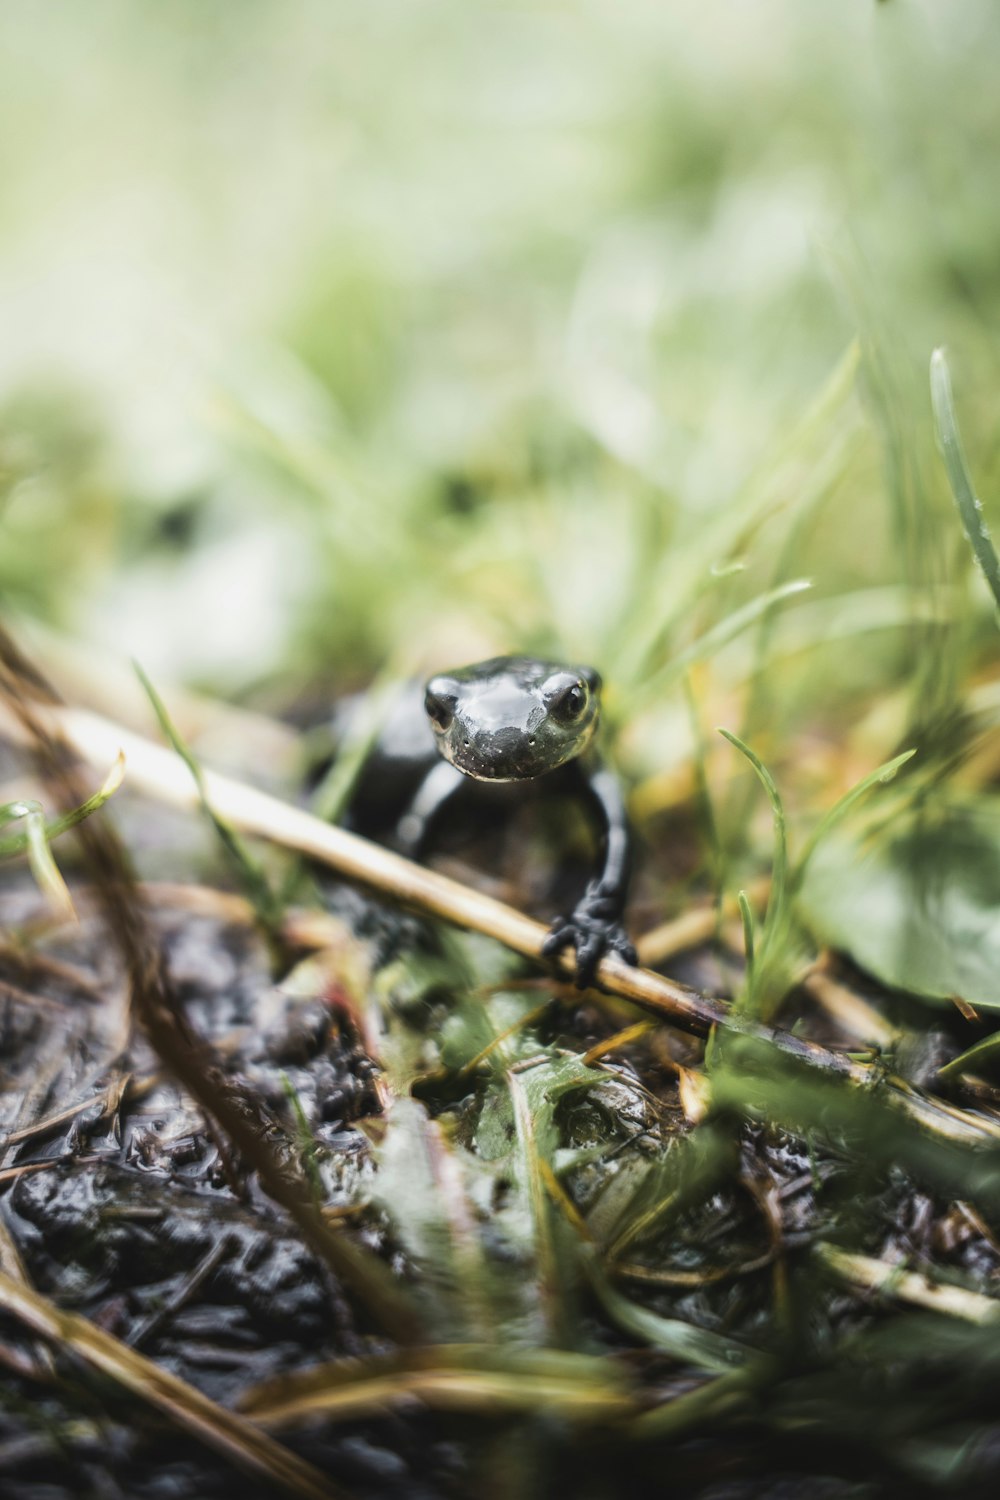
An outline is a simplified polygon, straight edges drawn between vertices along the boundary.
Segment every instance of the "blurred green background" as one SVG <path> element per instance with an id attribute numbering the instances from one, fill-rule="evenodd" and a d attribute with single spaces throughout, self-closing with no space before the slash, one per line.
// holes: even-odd
<path id="1" fill-rule="evenodd" d="M 981 593 L 960 629 L 948 600 L 967 558 L 934 451 L 925 371 L 933 345 L 947 344 L 968 448 L 987 500 L 996 476 L 1000 217 L 996 67 L 1000 15 L 993 0 L 707 3 L 690 7 L 603 0 L 578 5 L 174 0 L 168 7 L 96 0 L 55 8 L 13 0 L 0 13 L 0 586 L 8 612 L 53 623 L 78 643 L 141 659 L 153 676 L 276 707 L 364 681 L 384 666 L 414 671 L 522 646 L 595 660 L 618 687 L 618 720 L 666 703 L 670 662 L 705 633 L 785 582 L 809 577 L 813 587 L 762 610 L 713 668 L 722 702 L 756 678 L 781 704 L 766 717 L 770 731 L 836 725 L 915 674 L 924 712 L 973 666 L 989 613 Z M 635 765 L 656 771 L 668 737 L 655 717 Z"/>

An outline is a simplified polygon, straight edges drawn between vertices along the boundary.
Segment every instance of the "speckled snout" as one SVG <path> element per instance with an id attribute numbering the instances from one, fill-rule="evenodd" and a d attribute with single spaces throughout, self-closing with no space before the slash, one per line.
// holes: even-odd
<path id="1" fill-rule="evenodd" d="M 531 658 L 501 657 L 433 677 L 425 687 L 425 708 L 440 754 L 464 774 L 479 780 L 508 781 L 531 779 L 551 771 L 580 755 L 593 738 L 599 714 L 599 676 L 592 668 L 576 668 Z"/>

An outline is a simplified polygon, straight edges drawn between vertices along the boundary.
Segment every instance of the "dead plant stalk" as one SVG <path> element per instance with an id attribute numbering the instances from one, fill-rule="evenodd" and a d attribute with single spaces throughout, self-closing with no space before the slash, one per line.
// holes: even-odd
<path id="1" fill-rule="evenodd" d="M 306 811 L 220 773 L 204 771 L 205 792 L 216 814 L 244 833 L 261 837 L 329 866 L 347 880 L 364 884 L 401 904 L 491 937 L 531 960 L 550 967 L 552 962 L 541 955 L 547 927 L 497 900 L 417 864 L 362 837 L 322 821 Z M 647 969 L 631 967 L 614 957 L 605 957 L 597 969 L 598 987 L 671 1024 L 703 1036 L 719 1025 L 774 1046 L 786 1054 L 860 1088 L 870 1088 L 879 1076 L 877 1066 L 798 1037 L 793 1032 L 737 1018 L 721 999 L 701 995 Z M 95 769 L 106 770 L 121 750 L 126 760 L 126 781 L 130 788 L 182 809 L 197 810 L 200 798 L 191 773 L 177 754 L 87 710 L 37 704 L 36 713 L 46 728 Z M 936 1136 L 963 1144 L 997 1144 L 1000 1126 L 889 1079 L 884 1082 L 885 1097 L 904 1115 Z M 25 734 L 15 715 L 3 712 L 0 725 L 10 738 L 23 741 Z M 568 978 L 574 973 L 573 956 L 564 952 L 554 966 Z"/>

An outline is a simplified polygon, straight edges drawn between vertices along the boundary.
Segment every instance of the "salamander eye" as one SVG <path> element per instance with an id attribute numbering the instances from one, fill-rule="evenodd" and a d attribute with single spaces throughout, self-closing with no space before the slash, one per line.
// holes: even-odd
<path id="1" fill-rule="evenodd" d="M 457 696 L 452 686 L 447 679 L 431 679 L 425 688 L 424 706 L 426 714 L 434 727 L 442 732 L 446 731 L 452 723 L 457 702 Z"/>
<path id="2" fill-rule="evenodd" d="M 559 722 L 572 723 L 581 716 L 587 704 L 588 694 L 586 684 L 581 680 L 574 680 L 559 690 L 550 702 L 550 712 Z"/>

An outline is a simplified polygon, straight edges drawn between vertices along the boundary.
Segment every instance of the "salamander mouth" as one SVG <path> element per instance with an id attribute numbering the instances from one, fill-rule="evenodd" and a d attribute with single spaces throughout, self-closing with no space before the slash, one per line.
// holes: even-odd
<path id="1" fill-rule="evenodd" d="M 574 758 L 583 746 L 544 747 L 516 732 L 502 732 L 485 737 L 444 737 L 438 742 L 441 753 L 462 773 L 472 779 L 487 782 L 512 782 L 534 780 Z"/>
<path id="2" fill-rule="evenodd" d="M 465 763 L 453 758 L 451 763 L 466 776 L 473 780 L 494 783 L 510 783 L 534 779 L 543 774 L 544 770 L 518 771 L 501 770 L 487 765 Z"/>

